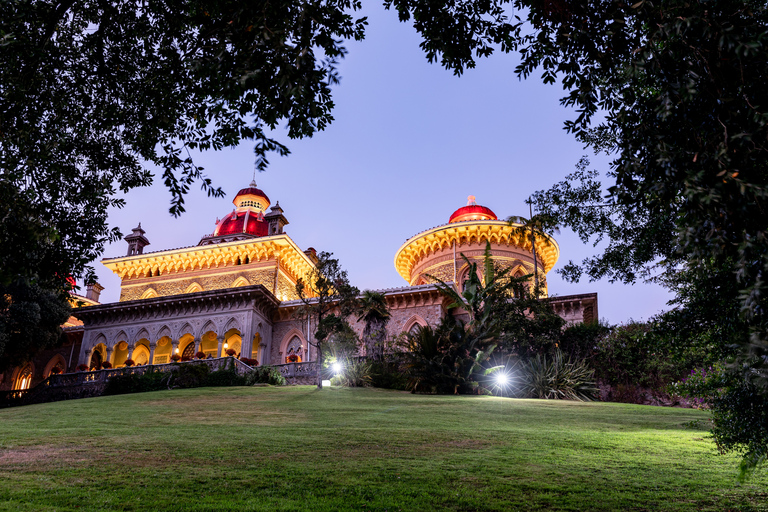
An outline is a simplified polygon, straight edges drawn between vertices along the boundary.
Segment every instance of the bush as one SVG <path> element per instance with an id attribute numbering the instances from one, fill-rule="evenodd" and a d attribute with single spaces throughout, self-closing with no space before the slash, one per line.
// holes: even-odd
<path id="1" fill-rule="evenodd" d="M 226 369 L 210 372 L 204 385 L 217 387 L 228 386 L 241 386 L 246 385 L 247 377 L 239 375 L 234 369 Z"/>
<path id="2" fill-rule="evenodd" d="M 173 374 L 169 372 L 147 372 L 141 375 L 133 374 L 124 374 L 114 375 L 108 380 L 103 395 L 112 395 L 154 391 L 167 389 L 172 378 Z"/>
<path id="3" fill-rule="evenodd" d="M 198 359 L 204 359 L 206 358 L 206 354 L 204 352 L 200 351 L 199 351 L 195 353 L 195 358 Z"/>
<path id="4" fill-rule="evenodd" d="M 594 371 L 582 360 L 573 360 L 563 355 L 561 351 L 556 350 L 554 356 L 539 355 L 523 363 L 521 368 L 523 376 L 521 391 L 523 395 L 531 398 L 552 399 L 563 399 L 583 401 L 595 400 L 598 393 L 594 378 Z"/>
<path id="5" fill-rule="evenodd" d="M 110 369 L 112 368 L 112 364 L 110 362 L 106 361 L 101 364 L 103 365 L 101 365 L 103 369 Z"/>
<path id="6" fill-rule="evenodd" d="M 81 364 L 77 366 L 77 370 L 81 372 L 85 372 L 90 370 L 89 369 L 88 365 L 84 364 Z"/>
<path id="7" fill-rule="evenodd" d="M 401 365 L 399 361 L 391 357 L 390 360 L 380 361 L 372 363 L 370 373 L 370 382 L 371 386 L 378 388 L 400 390 L 408 390 L 408 379 L 401 370 Z"/>
<path id="8" fill-rule="evenodd" d="M 252 385 L 260 383 L 281 386 L 288 384 L 285 378 L 275 367 L 269 366 L 261 366 L 256 368 L 255 368 L 245 376 L 245 385 Z"/>
<path id="9" fill-rule="evenodd" d="M 256 359 L 249 358 L 245 357 L 240 357 L 240 361 L 249 366 L 254 367 L 258 366 L 259 364 L 258 360 Z"/>
<path id="10" fill-rule="evenodd" d="M 210 370 L 207 364 L 185 364 L 178 365 L 172 369 L 173 376 L 172 383 L 173 387 L 189 388 L 205 386 L 207 382 Z"/>
<path id="11" fill-rule="evenodd" d="M 235 356 L 237 352 L 236 351 L 235 349 L 230 348 L 225 351 L 226 355 L 231 357 Z"/>
<path id="12" fill-rule="evenodd" d="M 346 359 L 341 362 L 342 366 L 342 371 L 331 379 L 332 385 L 348 387 L 367 387 L 371 385 L 372 381 L 371 375 L 372 371 L 372 362 L 360 359 Z"/>

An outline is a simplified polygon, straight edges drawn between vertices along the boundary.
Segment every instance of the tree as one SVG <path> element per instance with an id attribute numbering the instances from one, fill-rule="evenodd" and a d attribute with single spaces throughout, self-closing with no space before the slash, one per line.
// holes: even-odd
<path id="1" fill-rule="evenodd" d="M 42 350 L 60 345 L 66 340 L 60 327 L 68 318 L 71 312 L 66 293 L 57 294 L 35 285 L 31 285 L 22 281 L 18 281 L 8 285 L 0 285 L 0 373 L 26 362 Z"/>
<path id="2" fill-rule="evenodd" d="M 564 322 L 552 309 L 547 299 L 536 299 L 527 286 L 530 275 L 518 277 L 509 275 L 511 268 L 497 268 L 492 258 L 490 244 L 487 242 L 484 256 L 482 278 L 478 269 L 478 263 L 460 255 L 470 268 L 462 290 L 433 277 L 440 292 L 450 300 L 449 310 L 460 308 L 467 312 L 468 322 L 446 320 L 435 330 L 423 329 L 409 338 L 409 368 L 412 389 L 427 387 L 437 392 L 467 393 L 476 392 L 482 387 L 480 381 L 484 375 L 502 368 L 502 365 L 492 365 L 488 362 L 498 351 L 504 359 L 529 357 L 554 350 Z"/>
<path id="3" fill-rule="evenodd" d="M 346 53 L 344 39 L 362 39 L 365 19 L 354 19 L 351 14 L 361 6 L 357 0 L 311 0 L 307 2 L 248 2 L 100 0 L 24 1 L 0 0 L 0 187 L 0 284 L 7 286 L 19 281 L 50 290 L 65 308 L 68 276 L 94 280 L 89 263 L 102 254 L 105 243 L 121 238 L 120 232 L 107 226 L 107 209 L 124 205 L 115 194 L 150 184 L 157 168 L 171 194 L 171 213 L 178 216 L 184 209 L 184 195 L 196 181 L 211 195 L 223 194 L 191 159 L 192 150 L 220 149 L 252 140 L 258 168 L 265 168 L 269 152 L 285 155 L 289 150 L 269 132 L 284 124 L 289 138 L 309 137 L 332 121 L 331 86 L 338 82 L 337 63 Z M 13 329 L 4 316 L 0 318 L 0 329 Z"/>
<path id="4" fill-rule="evenodd" d="M 364 321 L 365 325 L 362 335 L 366 350 L 366 355 L 375 359 L 380 359 L 382 355 L 384 341 L 386 337 L 386 325 L 391 317 L 384 293 L 376 292 L 366 289 L 358 300 L 358 321 Z"/>
<path id="5" fill-rule="evenodd" d="M 114 194 L 151 183 L 150 167 L 157 166 L 172 195 L 171 214 L 183 212 L 184 195 L 197 180 L 210 195 L 222 194 L 193 162 L 190 150 L 220 149 L 247 140 L 254 141 L 257 166 L 264 169 L 269 151 L 287 155 L 288 149 L 270 135 L 270 131 L 285 122 L 289 138 L 308 137 L 332 121 L 330 87 L 338 81 L 337 61 L 345 55 L 344 39 L 362 39 L 365 20 L 351 17 L 360 4 L 354 0 L 255 3 L 170 0 L 164 2 L 81 0 L 22 2 L 3 0 L 0 4 L 0 141 L 0 193 L 11 214 L 0 216 L 0 244 L 20 239 L 25 255 L 2 251 L 0 282 L 16 278 L 31 280 L 58 275 L 60 284 L 69 275 L 87 275 L 87 264 L 101 253 L 104 243 L 121 236 L 106 224 L 106 208 L 123 204 Z"/>
<path id="6" fill-rule="evenodd" d="M 503 51 L 518 51 L 522 59 L 516 71 L 525 78 L 540 69 L 544 83 L 560 81 L 567 92 L 561 103 L 576 110 L 576 116 L 564 127 L 588 146 L 613 156 L 606 187 L 583 166 L 576 175 L 533 198 L 540 212 L 551 214 L 559 225 L 572 228 L 585 240 L 610 242 L 599 256 L 566 266 L 566 275 L 574 279 L 585 273 L 592 278 L 606 277 L 627 282 L 653 275 L 667 278 L 681 270 L 701 275 L 710 268 L 731 269 L 721 274 L 724 286 L 735 281 L 739 290 L 737 302 L 749 334 L 738 339 L 743 351 L 739 359 L 751 368 L 745 377 L 766 395 L 768 388 L 768 279 L 768 216 L 764 213 L 768 191 L 768 91 L 762 86 L 768 73 L 768 10 L 764 2 L 750 0 L 637 2 L 633 3 L 593 0 L 583 2 L 507 0 L 432 3 L 415 0 L 387 0 L 403 20 L 414 18 L 414 27 L 425 37 L 422 45 L 431 61 L 439 58 L 442 64 L 458 73 L 494 51 L 494 44 Z"/>
<path id="7" fill-rule="evenodd" d="M 347 272 L 341 268 L 337 259 L 332 258 L 332 253 L 322 252 L 318 255 L 318 261 L 309 275 L 299 279 L 296 284 L 296 291 L 303 305 L 297 312 L 299 318 L 313 322 L 315 329 L 313 340 L 308 340 L 310 344 L 316 347 L 318 369 L 317 374 L 317 388 L 322 390 L 322 372 L 324 361 L 324 350 L 334 334 L 341 334 L 347 331 L 349 326 L 346 319 L 353 313 L 357 303 L 358 289 L 350 284 L 347 276 Z"/>
<path id="8" fill-rule="evenodd" d="M 540 289 L 540 284 L 538 276 L 538 259 L 536 253 L 536 239 L 538 235 L 543 245 L 548 246 L 552 244 L 550 234 L 559 232 L 558 228 L 552 222 L 550 217 L 541 214 L 533 215 L 531 203 L 529 201 L 530 217 L 526 218 L 521 216 L 511 216 L 507 218 L 507 222 L 513 227 L 513 233 L 521 240 L 528 239 L 531 244 L 531 249 L 534 262 L 534 295 L 538 297 Z"/>

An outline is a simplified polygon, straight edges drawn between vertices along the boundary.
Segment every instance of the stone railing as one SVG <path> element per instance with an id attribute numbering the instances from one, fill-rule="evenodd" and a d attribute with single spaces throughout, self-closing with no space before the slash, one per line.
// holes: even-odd
<path id="1" fill-rule="evenodd" d="M 155 365 L 149 365 L 92 371 L 52 375 L 33 388 L 25 390 L 16 390 L 0 393 L 0 407 L 38 403 L 96 396 L 100 396 L 111 378 L 122 375 L 140 375 L 150 371 L 168 372 L 182 364 L 203 364 L 209 367 L 211 372 L 233 368 L 240 376 L 250 372 L 254 369 L 239 360 L 232 357 L 219 358 Z"/>
<path id="2" fill-rule="evenodd" d="M 317 366 L 316 362 L 302 362 L 298 363 L 291 363 L 273 366 L 286 378 L 301 377 L 315 377 L 317 374 Z"/>

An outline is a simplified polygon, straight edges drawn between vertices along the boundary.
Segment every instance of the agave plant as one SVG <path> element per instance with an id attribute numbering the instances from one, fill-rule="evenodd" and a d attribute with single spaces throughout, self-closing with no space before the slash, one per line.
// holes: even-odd
<path id="1" fill-rule="evenodd" d="M 558 348 L 552 357 L 540 354 L 523 364 L 524 381 L 521 390 L 524 396 L 545 399 L 562 399 L 582 401 L 591 401 L 596 399 L 599 391 L 595 383 L 593 370 L 582 360 L 572 360 L 564 355 Z"/>

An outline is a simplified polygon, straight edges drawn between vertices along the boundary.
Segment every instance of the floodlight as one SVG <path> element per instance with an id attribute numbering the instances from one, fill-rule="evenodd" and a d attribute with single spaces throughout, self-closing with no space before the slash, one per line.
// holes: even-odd
<path id="1" fill-rule="evenodd" d="M 331 367 L 333 372 L 333 373 L 337 375 L 340 374 L 343 368 L 340 362 L 334 362 Z"/>
<path id="2" fill-rule="evenodd" d="M 509 377 L 504 373 L 498 373 L 496 376 L 496 384 L 502 387 L 507 385 L 509 381 Z"/>

